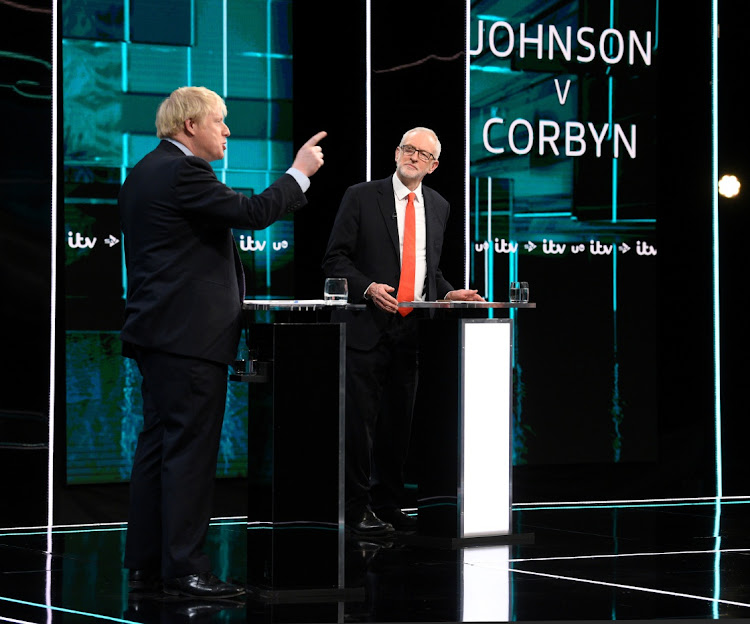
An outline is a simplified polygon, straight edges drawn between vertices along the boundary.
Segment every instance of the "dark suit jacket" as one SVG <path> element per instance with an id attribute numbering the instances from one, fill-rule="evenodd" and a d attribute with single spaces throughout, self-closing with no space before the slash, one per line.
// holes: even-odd
<path id="1" fill-rule="evenodd" d="M 397 288 L 400 280 L 399 242 L 392 177 L 381 180 L 358 184 L 347 189 L 335 219 L 322 267 L 326 277 L 347 277 L 350 303 L 367 303 L 367 309 L 361 312 L 335 311 L 333 319 L 347 322 L 347 346 L 359 349 L 370 349 L 376 344 L 383 330 L 392 320 L 393 315 L 384 312 L 363 298 L 364 291 L 372 282 L 385 283 Z M 426 300 L 437 300 L 454 288 L 445 280 L 439 267 L 444 234 L 450 209 L 448 202 L 438 193 L 423 185 L 426 231 Z"/>
<path id="2" fill-rule="evenodd" d="M 235 359 L 238 340 L 241 329 L 241 268 L 231 228 L 263 229 L 286 214 L 306 204 L 306 198 L 292 176 L 285 174 L 260 194 L 249 197 L 232 190 L 217 179 L 209 163 L 201 158 L 185 154 L 169 141 L 161 141 L 157 148 L 147 155 L 136 165 L 123 184 L 118 200 L 123 234 L 128 280 L 124 325 L 121 332 L 125 355 L 129 355 L 128 344 L 220 362 L 229 362 Z"/>

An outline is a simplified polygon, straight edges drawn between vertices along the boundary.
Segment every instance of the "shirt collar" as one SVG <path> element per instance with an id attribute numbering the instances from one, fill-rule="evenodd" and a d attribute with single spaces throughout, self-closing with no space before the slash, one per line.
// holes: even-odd
<path id="1" fill-rule="evenodd" d="M 179 148 L 185 155 L 190 156 L 194 156 L 190 149 L 180 142 L 175 139 L 167 137 L 167 138 L 163 139 L 173 144 Z"/>
<path id="2" fill-rule="evenodd" d="M 395 196 L 400 200 L 406 200 L 409 193 L 414 192 L 416 196 L 417 203 L 423 203 L 422 194 L 422 188 L 421 181 L 417 188 L 413 191 L 407 188 L 401 181 L 395 172 L 392 177 Z"/>

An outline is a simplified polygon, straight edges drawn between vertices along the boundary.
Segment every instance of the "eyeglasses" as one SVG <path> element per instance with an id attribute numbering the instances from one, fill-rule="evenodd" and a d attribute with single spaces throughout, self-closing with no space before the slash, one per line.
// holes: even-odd
<path id="1" fill-rule="evenodd" d="M 399 147 L 406 156 L 412 156 L 415 152 L 418 154 L 418 158 L 424 162 L 428 162 L 435 158 L 432 154 L 424 150 L 418 149 L 411 145 L 406 144 Z"/>

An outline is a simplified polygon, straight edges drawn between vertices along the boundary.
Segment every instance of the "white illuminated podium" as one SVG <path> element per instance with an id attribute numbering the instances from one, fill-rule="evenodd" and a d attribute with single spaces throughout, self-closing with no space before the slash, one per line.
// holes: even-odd
<path id="1" fill-rule="evenodd" d="M 527 309 L 537 307 L 534 303 L 436 301 L 432 302 L 404 302 L 400 306 L 431 310 L 431 317 L 419 321 L 419 379 L 410 448 L 418 468 L 418 533 L 407 540 L 419 543 L 453 547 L 531 542 L 534 536 L 527 534 L 513 535 L 511 531 L 512 477 L 512 386 L 513 319 L 508 318 L 488 318 L 487 310 Z"/>

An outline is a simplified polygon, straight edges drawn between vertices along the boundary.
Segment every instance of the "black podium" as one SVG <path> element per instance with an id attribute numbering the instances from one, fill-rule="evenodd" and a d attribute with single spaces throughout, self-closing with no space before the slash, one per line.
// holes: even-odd
<path id="1" fill-rule="evenodd" d="M 346 589 L 344 572 L 344 427 L 346 351 L 344 324 L 325 322 L 332 306 L 323 301 L 256 301 L 244 301 L 244 313 L 273 312 L 277 317 L 274 321 L 248 324 L 248 360 L 232 378 L 253 383 L 249 393 L 248 444 L 248 583 L 251 593 L 267 602 L 338 601 L 354 598 L 361 588 Z M 420 374 L 412 444 L 422 470 L 418 477 L 419 505 L 417 535 L 398 537 L 408 544 L 454 548 L 531 541 L 528 535 L 515 536 L 510 533 L 511 471 L 512 319 L 479 318 L 492 308 L 534 308 L 535 304 L 460 302 L 410 302 L 402 305 L 432 309 L 433 317 L 419 320 Z"/>
<path id="2" fill-rule="evenodd" d="M 233 378 L 251 383 L 248 404 L 248 585 L 252 595 L 269 602 L 339 600 L 344 596 L 343 544 L 344 537 L 343 496 L 345 329 L 342 324 L 319 322 L 330 305 L 322 301 L 244 301 L 246 319 L 261 311 L 274 313 L 276 322 L 250 322 L 246 328 L 248 359 Z"/>

